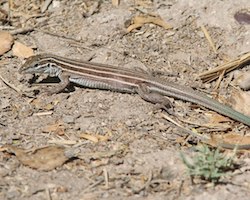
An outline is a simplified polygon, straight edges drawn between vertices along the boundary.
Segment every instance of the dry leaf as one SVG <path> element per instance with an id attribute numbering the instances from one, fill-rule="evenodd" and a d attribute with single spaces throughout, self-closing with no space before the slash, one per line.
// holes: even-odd
<path id="1" fill-rule="evenodd" d="M 65 128 L 63 122 L 56 122 L 58 123 L 51 124 L 45 127 L 44 127 L 42 131 L 48 133 L 52 132 L 56 134 L 61 136 L 65 134 Z"/>
<path id="2" fill-rule="evenodd" d="M 230 101 L 234 109 L 240 112 L 246 114 L 244 115 L 250 116 L 250 92 L 234 91 L 233 92 L 231 96 Z"/>
<path id="3" fill-rule="evenodd" d="M 0 56 L 2 55 L 11 49 L 12 43 L 13 45 L 14 40 L 11 34 L 5 31 L 0 31 Z"/>
<path id="4" fill-rule="evenodd" d="M 209 120 L 209 123 L 212 124 L 217 124 L 225 122 L 227 122 L 231 121 L 229 118 L 214 112 L 211 114 L 212 113 L 207 113 L 204 115 L 208 116 Z"/>
<path id="5" fill-rule="evenodd" d="M 250 136 L 242 136 L 238 134 L 233 133 L 229 133 L 231 134 L 221 135 L 213 135 L 211 139 L 208 143 L 209 144 L 213 146 L 220 147 L 222 147 L 226 149 L 233 149 L 236 147 L 240 150 L 250 150 Z"/>
<path id="6" fill-rule="evenodd" d="M 65 148 L 57 146 L 52 146 L 41 148 L 38 149 L 30 153 L 25 152 L 25 150 L 23 149 L 12 146 L 7 146 L 6 149 L 12 153 L 14 153 L 19 161 L 24 165 L 31 167 L 31 168 L 40 170 L 47 171 L 55 169 L 55 168 L 63 165 L 69 158 L 64 155 Z"/>
<path id="7" fill-rule="evenodd" d="M 250 144 L 250 136 L 243 136 L 238 134 L 232 133 L 228 134 L 227 134 L 223 137 L 223 141 L 227 143 L 237 144 L 244 145 Z"/>
<path id="8" fill-rule="evenodd" d="M 43 107 L 45 108 L 43 109 L 48 110 L 53 110 L 54 109 L 54 105 L 51 103 L 49 103 Z"/>
<path id="9" fill-rule="evenodd" d="M 31 103 L 34 107 L 35 105 L 35 108 L 41 110 L 45 110 L 49 111 L 54 109 L 55 105 L 56 105 L 60 102 L 58 100 L 54 100 L 54 101 L 49 103 L 45 105 L 44 106 L 44 102 L 39 99 L 33 99 L 30 101 L 30 105 Z"/>
<path id="10" fill-rule="evenodd" d="M 108 135 L 102 136 L 104 135 L 93 135 L 85 133 L 83 133 L 78 137 L 89 140 L 95 143 L 99 142 L 100 141 L 106 141 L 110 138 L 109 137 Z"/>
<path id="11" fill-rule="evenodd" d="M 133 24 L 131 25 L 127 28 L 127 32 L 131 32 L 132 30 L 140 27 L 147 23 L 152 23 L 160 26 L 166 29 L 168 29 L 172 28 L 172 26 L 168 24 L 163 20 L 159 17 L 145 16 L 136 16 L 133 21 Z"/>
<path id="12" fill-rule="evenodd" d="M 108 141 L 109 140 L 109 136 L 107 135 L 102 136 L 104 135 L 98 135 L 97 134 L 98 140 L 103 142 L 104 141 Z"/>
<path id="13" fill-rule="evenodd" d="M 20 58 L 27 58 L 33 55 L 34 55 L 33 49 L 29 47 L 28 47 L 23 44 L 19 42 L 15 41 L 14 45 L 13 46 L 13 55 L 14 55 Z"/>
<path id="14" fill-rule="evenodd" d="M 83 134 L 80 134 L 80 138 L 81 138 L 92 141 L 92 142 L 97 143 L 98 142 L 98 138 L 96 136 L 85 133 L 81 133 Z"/>
<path id="15" fill-rule="evenodd" d="M 233 121 L 229 118 L 214 112 L 208 112 L 203 114 L 207 117 L 206 123 L 202 123 L 201 126 L 206 127 L 214 131 L 226 131 L 231 129 L 232 127 L 232 125 L 228 123 L 224 123 L 227 122 L 229 122 Z"/>

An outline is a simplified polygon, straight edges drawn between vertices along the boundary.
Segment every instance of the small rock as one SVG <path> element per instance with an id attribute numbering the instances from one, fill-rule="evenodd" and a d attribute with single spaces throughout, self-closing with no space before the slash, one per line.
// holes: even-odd
<path id="1" fill-rule="evenodd" d="M 249 90 L 250 88 L 250 72 L 245 72 L 241 74 L 236 78 L 236 81 L 235 81 L 237 85 L 239 85 L 240 88 L 244 90 Z"/>
<path id="2" fill-rule="evenodd" d="M 33 49 L 21 43 L 16 41 L 13 46 L 13 54 L 18 57 L 21 58 L 27 58 L 33 55 L 34 55 Z"/>
<path id="3" fill-rule="evenodd" d="M 133 126 L 133 124 L 131 120 L 128 120 L 124 123 L 129 127 Z"/>
<path id="4" fill-rule="evenodd" d="M 0 31 L 0 55 L 2 55 L 11 49 L 12 43 L 13 45 L 14 40 L 11 34 L 5 31 Z"/>
<path id="5" fill-rule="evenodd" d="M 75 123 L 75 117 L 70 115 L 68 116 L 64 116 L 63 118 L 63 122 L 68 124 L 72 124 Z"/>

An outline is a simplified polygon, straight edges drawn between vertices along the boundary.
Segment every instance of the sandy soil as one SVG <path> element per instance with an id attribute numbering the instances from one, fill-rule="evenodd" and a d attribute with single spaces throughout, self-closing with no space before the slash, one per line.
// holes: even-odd
<path id="1" fill-rule="evenodd" d="M 241 168 L 225 179 L 225 184 L 219 184 L 214 187 L 201 181 L 192 183 L 180 158 L 179 151 L 187 155 L 195 155 L 194 148 L 199 143 L 197 138 L 190 137 L 161 116 L 167 115 L 189 129 L 195 128 L 207 134 L 225 134 L 229 131 L 212 131 L 201 126 L 209 121 L 208 115 L 214 113 L 186 102 L 171 99 L 174 110 L 174 116 L 155 109 L 154 105 L 144 101 L 137 95 L 124 94 L 76 87 L 74 91 L 48 95 L 41 92 L 32 98 L 21 95 L 0 81 L 0 146 L 11 145 L 31 151 L 40 147 L 61 145 L 67 150 L 76 148 L 81 158 L 72 159 L 52 170 L 46 171 L 31 168 L 21 163 L 15 155 L 0 151 L 0 199 L 111 199 L 250 199 L 250 159 L 248 151 L 238 155 L 237 159 L 242 163 Z M 117 6 L 112 5 L 111 1 L 78 0 L 70 1 L 65 0 L 53 2 L 43 14 L 40 10 L 43 1 L 29 0 L 19 0 L 13 8 L 10 25 L 15 28 L 26 27 L 36 27 L 33 31 L 15 35 L 15 40 L 33 48 L 37 54 L 45 52 L 67 57 L 113 65 L 125 68 L 147 71 L 167 80 L 190 86 L 209 93 L 214 88 L 215 82 L 205 84 L 196 78 L 198 74 L 249 51 L 250 25 L 239 24 L 233 17 L 236 12 L 250 7 L 250 0 L 224 1 L 202 0 L 198 1 L 190 0 L 155 1 L 145 0 L 124 0 Z M 15 57 L 11 51 L 1 57 L 1 76 L 17 87 L 25 90 L 30 87 L 26 79 L 17 71 L 25 60 Z M 174 28 L 168 30 L 154 24 L 145 24 L 139 29 L 126 33 L 128 22 L 135 16 L 143 14 L 147 16 L 151 14 L 158 15 Z M 214 41 L 218 50 L 216 55 L 201 30 L 201 25 L 205 26 Z M 217 92 L 224 98 L 230 96 L 233 87 L 222 85 Z M 237 122 L 229 124 L 234 132 L 244 133 L 249 131 L 246 126 L 242 128 Z M 103 141 L 95 142 L 90 139 L 83 138 L 82 134 L 103 138 Z M 7 9 L 5 1 L 0 1 L 3 9 Z M 231 78 L 229 74 L 222 82 L 226 83 Z M 49 86 L 37 86 L 41 91 Z M 3 28 L 8 26 L 3 24 Z"/>

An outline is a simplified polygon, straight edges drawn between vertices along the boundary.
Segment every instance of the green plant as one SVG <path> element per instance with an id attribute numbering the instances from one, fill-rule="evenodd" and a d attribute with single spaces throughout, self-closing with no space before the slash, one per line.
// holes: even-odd
<path id="1" fill-rule="evenodd" d="M 192 178 L 197 177 L 198 177 L 204 180 L 215 183 L 219 181 L 221 177 L 225 175 L 229 170 L 233 170 L 235 167 L 233 160 L 235 155 L 228 157 L 222 153 L 220 153 L 219 149 L 210 149 L 207 145 L 203 145 L 196 149 L 198 150 L 197 155 L 196 154 L 190 162 L 181 152 L 181 158 L 184 164 L 187 166 L 189 174 Z"/>

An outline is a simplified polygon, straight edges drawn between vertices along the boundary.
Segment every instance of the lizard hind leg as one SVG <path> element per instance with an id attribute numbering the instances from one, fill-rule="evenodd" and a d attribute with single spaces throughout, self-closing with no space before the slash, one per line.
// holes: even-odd
<path id="1" fill-rule="evenodd" d="M 173 113 L 173 108 L 172 104 L 170 100 L 164 96 L 156 92 L 150 92 L 146 84 L 139 84 L 139 87 L 137 88 L 137 92 L 142 99 L 144 100 L 155 104 L 157 109 L 162 109 L 169 113 L 169 114 Z"/>

